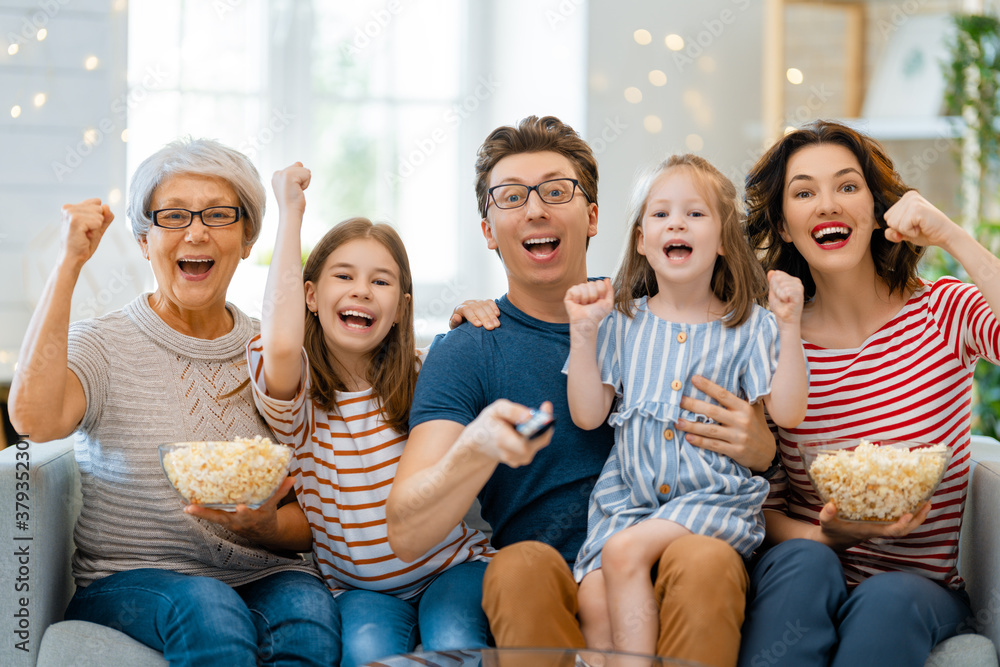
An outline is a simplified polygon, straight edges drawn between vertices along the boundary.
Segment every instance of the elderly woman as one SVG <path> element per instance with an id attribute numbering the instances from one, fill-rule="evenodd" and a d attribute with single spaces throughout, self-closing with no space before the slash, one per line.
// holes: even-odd
<path id="1" fill-rule="evenodd" d="M 111 626 L 162 652 L 171 665 L 337 664 L 340 656 L 339 621 L 334 601 L 314 570 L 293 553 L 268 550 L 284 544 L 283 525 L 304 519 L 296 504 L 260 509 L 262 516 L 277 517 L 277 522 L 255 542 L 196 516 L 216 516 L 203 508 L 184 507 L 160 469 L 157 444 L 177 441 L 220 440 L 271 434 L 253 406 L 244 354 L 246 342 L 259 332 L 259 323 L 225 301 L 238 262 L 248 256 L 261 227 L 266 194 L 257 172 L 245 156 L 210 140 L 171 143 L 143 162 L 133 177 L 128 211 L 134 235 L 156 278 L 157 290 L 140 296 L 120 311 L 69 325 L 71 297 L 82 267 L 92 257 L 114 215 L 97 198 L 63 207 L 62 251 L 26 334 L 10 396 L 11 417 L 19 432 L 41 442 L 76 433 L 76 457 L 81 471 L 83 507 L 75 529 L 76 550 L 72 564 L 77 589 L 65 617 Z M 288 479 L 277 496 L 292 488 Z"/>
<path id="2" fill-rule="evenodd" d="M 1000 362 L 1000 262 L 949 218 L 904 184 L 879 143 L 841 124 L 819 122 L 784 136 L 760 159 L 747 178 L 748 225 L 767 269 L 781 269 L 802 279 L 808 300 L 802 315 L 801 334 L 812 374 L 806 419 L 795 429 L 779 429 L 780 464 L 765 509 L 768 550 L 754 563 L 740 665 L 923 665 L 935 644 L 959 632 L 972 615 L 957 567 L 958 540 L 970 469 L 970 392 L 974 366 L 979 358 Z M 924 441 L 945 444 L 951 456 L 947 471 L 930 504 L 890 525 L 841 521 L 834 503 L 823 504 L 808 481 L 796 443 L 817 438 Z M 945 277 L 932 282 L 920 278 L 916 270 L 923 247 L 938 246 L 965 267 L 974 285 Z"/>

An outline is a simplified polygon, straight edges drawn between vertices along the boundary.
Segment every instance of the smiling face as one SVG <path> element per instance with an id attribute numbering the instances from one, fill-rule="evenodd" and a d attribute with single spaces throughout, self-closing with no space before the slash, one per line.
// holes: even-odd
<path id="1" fill-rule="evenodd" d="M 150 302 L 154 309 L 168 324 L 188 320 L 191 315 L 226 318 L 225 301 L 227 290 L 240 260 L 248 257 L 252 246 L 244 244 L 244 227 L 242 221 L 223 227 L 208 228 L 197 215 L 186 229 L 167 229 L 151 226 L 146 236 L 139 241 L 144 256 L 150 261 L 158 286 Z M 213 206 L 241 206 L 238 196 L 228 181 L 218 177 L 189 174 L 175 174 L 166 178 L 153 192 L 149 209 L 180 208 L 197 211 Z"/>
<path id="2" fill-rule="evenodd" d="M 783 224 L 780 232 L 782 239 L 793 244 L 807 262 L 813 275 L 859 270 L 875 271 L 871 248 L 872 234 L 875 228 L 874 199 L 868 187 L 859 162 L 850 149 L 838 144 L 822 143 L 805 146 L 791 155 L 787 163 L 783 204 Z"/>
<path id="3" fill-rule="evenodd" d="M 486 218 L 482 222 L 482 230 L 490 249 L 498 249 L 508 275 L 509 297 L 517 306 L 519 299 L 539 290 L 550 290 L 561 299 L 570 286 L 586 280 L 586 255 L 587 239 L 596 234 L 597 206 L 589 202 L 578 187 L 572 199 L 564 204 L 546 204 L 535 191 L 530 192 L 524 207 L 501 210 L 490 199 Z M 544 151 L 510 155 L 497 162 L 490 175 L 489 186 L 513 183 L 531 186 L 556 178 L 579 178 L 572 163 L 567 157 L 555 152 Z"/>
<path id="4" fill-rule="evenodd" d="M 368 355 L 379 346 L 394 324 L 400 322 L 400 304 L 411 297 L 401 293 L 399 269 L 389 250 L 379 242 L 371 238 L 359 238 L 347 242 L 333 250 L 326 259 L 317 280 L 304 283 L 308 310 L 318 315 L 326 345 L 342 366 L 355 375 L 366 367 Z"/>
<path id="5" fill-rule="evenodd" d="M 713 272 L 718 256 L 723 254 L 721 221 L 718 211 L 706 199 L 691 170 L 686 167 L 673 167 L 662 173 L 652 184 L 643 212 L 637 245 L 638 253 L 645 256 L 655 274 L 660 292 L 668 292 L 672 286 L 682 285 L 710 291 Z"/>

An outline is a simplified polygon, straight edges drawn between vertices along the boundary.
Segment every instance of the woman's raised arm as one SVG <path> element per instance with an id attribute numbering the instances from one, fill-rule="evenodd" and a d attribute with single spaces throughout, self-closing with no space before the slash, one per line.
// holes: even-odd
<path id="1" fill-rule="evenodd" d="M 107 205 L 102 205 L 101 199 L 90 199 L 62 207 L 62 242 L 56 266 L 49 277 L 24 337 L 9 396 L 10 420 L 18 433 L 39 442 L 66 437 L 75 430 L 86 411 L 86 400 L 82 385 L 76 376 L 68 367 L 68 333 L 72 295 L 83 266 L 93 256 L 105 231 L 114 217 Z"/>

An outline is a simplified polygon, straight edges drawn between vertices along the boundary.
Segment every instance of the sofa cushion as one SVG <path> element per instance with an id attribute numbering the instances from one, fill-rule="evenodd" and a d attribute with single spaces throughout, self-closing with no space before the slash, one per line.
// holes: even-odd
<path id="1" fill-rule="evenodd" d="M 81 621 L 62 621 L 49 626 L 43 636 L 38 656 L 37 667 L 63 667 L 70 664 L 76 667 L 106 667 L 110 665 L 126 665 L 138 667 L 167 667 L 168 664 L 161 653 L 150 648 L 119 631 L 102 625 Z"/>
<path id="2" fill-rule="evenodd" d="M 998 667 L 997 651 L 994 645 L 987 637 L 977 634 L 963 634 L 948 639 L 936 646 L 926 662 L 924 667 Z"/>

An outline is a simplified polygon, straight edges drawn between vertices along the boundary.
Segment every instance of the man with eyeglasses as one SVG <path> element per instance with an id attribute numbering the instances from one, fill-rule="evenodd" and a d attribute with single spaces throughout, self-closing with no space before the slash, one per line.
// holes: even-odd
<path id="1" fill-rule="evenodd" d="M 563 301 L 567 288 L 587 280 L 586 248 L 597 231 L 597 163 L 589 146 L 570 127 L 553 117 L 531 117 L 493 131 L 478 152 L 476 189 L 487 247 L 498 253 L 508 275 L 508 293 L 496 301 L 503 324 L 490 330 L 463 324 L 436 343 L 421 370 L 410 418 L 410 434 L 387 506 L 389 540 L 402 559 L 415 559 L 432 549 L 459 522 L 477 495 L 493 531 L 492 544 L 501 549 L 485 573 L 483 604 L 499 647 L 584 647 L 578 620 L 577 589 L 570 567 L 586 534 L 589 497 L 613 443 L 613 430 L 606 424 L 589 432 L 577 428 L 570 418 L 563 365 L 569 353 L 569 324 Z M 735 664 L 747 579 L 740 556 L 722 541 L 695 535 L 675 541 L 664 553 L 657 570 L 656 593 L 663 601 L 659 610 L 636 609 L 637 614 L 659 614 L 662 623 L 657 653 L 712 664 Z M 774 453 L 774 440 L 754 408 L 709 382 L 698 386 L 720 402 L 720 406 L 687 399 L 684 408 L 710 416 L 717 424 L 694 424 L 689 428 L 690 442 L 725 453 L 752 469 L 766 470 Z M 551 433 L 526 441 L 511 427 L 541 404 L 555 415 L 556 427 Z"/>

